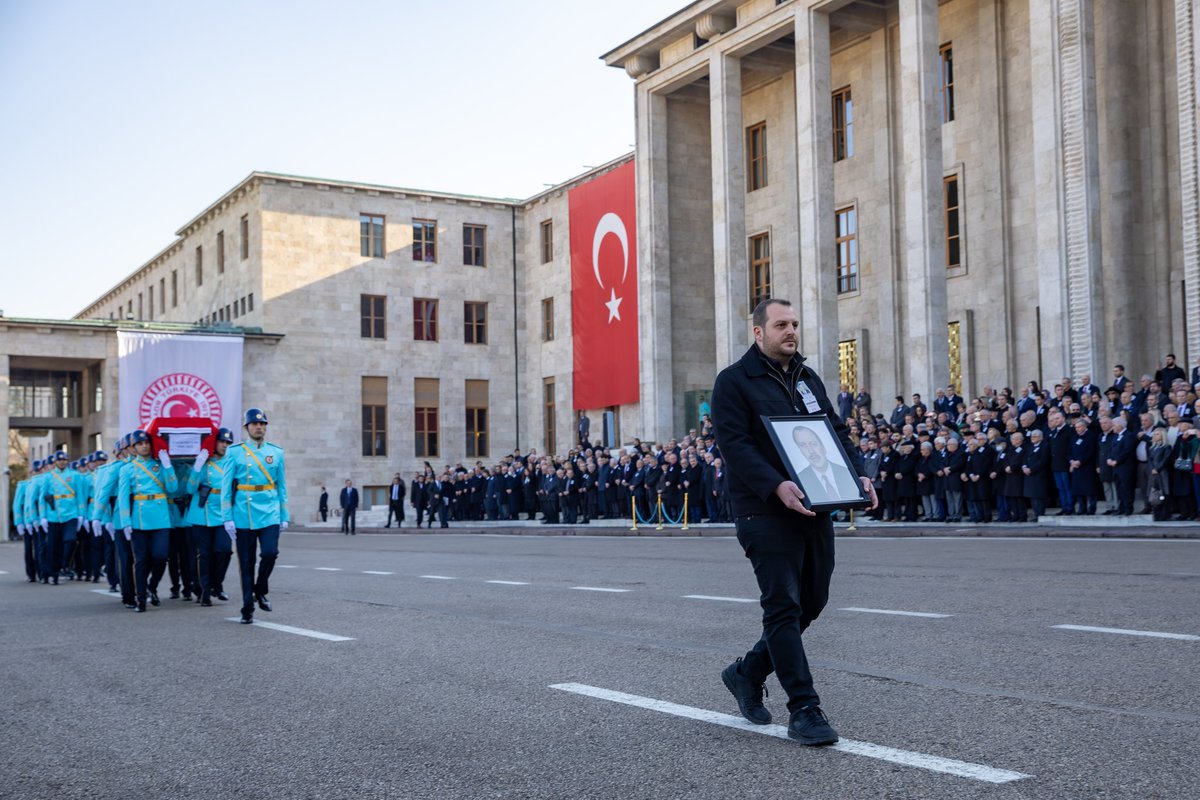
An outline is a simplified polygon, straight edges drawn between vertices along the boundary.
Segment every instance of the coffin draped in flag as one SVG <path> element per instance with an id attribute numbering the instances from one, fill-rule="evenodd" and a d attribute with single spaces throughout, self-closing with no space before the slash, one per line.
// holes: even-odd
<path id="1" fill-rule="evenodd" d="M 217 425 L 237 430 L 241 423 L 243 340 L 240 336 L 188 335 L 118 331 L 119 424 L 122 433 L 145 426 L 153 420 L 162 418 L 209 419 Z"/>
<path id="2" fill-rule="evenodd" d="M 592 409 L 638 402 L 639 396 L 635 172 L 631 162 L 569 191 L 570 248 L 572 283 L 573 376 L 573 408 Z"/>

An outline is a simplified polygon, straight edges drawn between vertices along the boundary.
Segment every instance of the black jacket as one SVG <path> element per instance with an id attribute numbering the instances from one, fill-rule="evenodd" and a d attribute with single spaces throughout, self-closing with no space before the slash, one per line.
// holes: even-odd
<path id="1" fill-rule="evenodd" d="M 849 466 L 859 477 L 864 474 L 858 452 L 849 439 L 847 429 L 830 402 L 821 379 L 803 363 L 804 357 L 794 356 L 786 374 L 764 356 L 755 344 L 735 363 L 724 369 L 717 377 L 711 397 L 712 415 L 718 445 L 725 459 L 730 502 L 735 516 L 767 513 L 800 516 L 786 508 L 774 493 L 777 485 L 791 479 L 761 417 L 809 414 L 797 388 L 802 380 L 817 399 L 820 413 L 828 417 L 850 461 Z"/>

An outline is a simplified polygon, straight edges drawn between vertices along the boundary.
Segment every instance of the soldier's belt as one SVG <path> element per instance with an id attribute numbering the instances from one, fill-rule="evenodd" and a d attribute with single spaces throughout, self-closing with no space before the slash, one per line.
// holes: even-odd
<path id="1" fill-rule="evenodd" d="M 275 488 L 273 485 L 260 485 L 238 484 L 236 488 L 239 491 L 264 491 L 271 490 Z"/>
<path id="2" fill-rule="evenodd" d="M 219 489 L 211 489 L 208 494 L 218 495 L 221 493 Z"/>
<path id="3" fill-rule="evenodd" d="M 59 494 L 57 495 L 52 495 L 52 499 L 63 499 L 75 496 L 71 494 Z"/>
<path id="4" fill-rule="evenodd" d="M 136 494 L 131 497 L 136 501 L 144 501 L 166 499 L 166 494 L 153 494 L 149 495 L 143 494 Z"/>

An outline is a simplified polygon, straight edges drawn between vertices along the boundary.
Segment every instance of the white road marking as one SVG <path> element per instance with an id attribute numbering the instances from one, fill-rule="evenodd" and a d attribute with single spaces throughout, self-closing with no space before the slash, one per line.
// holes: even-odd
<path id="1" fill-rule="evenodd" d="M 453 580 L 457 578 L 451 577 L 452 576 L 433 575 L 421 575 L 417 577 L 436 580 Z"/>
<path id="2" fill-rule="evenodd" d="M 1033 776 L 1018 772 L 860 741 L 841 739 L 837 744 L 831 745 L 827 749 L 874 758 L 889 762 L 996 784 L 1011 782 Z M 755 725 L 742 718 L 722 713 L 576 683 L 553 684 L 549 688 L 646 709 L 681 717 L 774 737 L 787 739 L 787 727 L 782 725 Z"/>
<path id="3" fill-rule="evenodd" d="M 363 574 L 382 575 L 394 575 L 394 572 L 365 570 L 367 571 L 363 571 Z"/>
<path id="4" fill-rule="evenodd" d="M 0 575 L 5 575 L 10 574 L 6 571 L 0 570 Z"/>
<path id="5" fill-rule="evenodd" d="M 755 599 L 749 598 L 725 597 L 721 596 L 695 595 L 686 595 L 682 598 L 689 599 L 693 599 L 715 601 L 721 601 L 741 603 L 758 603 L 759 601 Z"/>
<path id="6" fill-rule="evenodd" d="M 91 592 L 111 597 L 118 599 L 122 599 L 120 592 L 115 593 L 111 593 L 108 589 L 92 589 Z"/>
<path id="7" fill-rule="evenodd" d="M 341 568 L 318 567 L 314 570 L 321 571 L 342 571 Z"/>
<path id="8" fill-rule="evenodd" d="M 259 627 L 331 642 L 352 641 L 354 637 L 348 637 L 331 634 L 269 622 L 256 620 L 252 625 Z M 240 617 L 229 617 L 226 621 L 240 622 Z"/>
<path id="9" fill-rule="evenodd" d="M 574 590 L 614 593 L 621 593 L 630 592 L 630 589 L 596 587 L 580 586 L 569 587 Z"/>
<path id="10" fill-rule="evenodd" d="M 285 569 L 292 569 L 299 568 L 295 565 L 278 565 L 277 563 L 276 568 Z"/>
<path id="11" fill-rule="evenodd" d="M 530 585 L 529 582 L 514 581 L 500 580 L 487 580 L 486 583 L 502 585 L 510 585 L 517 586 Z"/>
<path id="12" fill-rule="evenodd" d="M 1101 627 L 1062 624 L 1051 626 L 1052 628 L 1079 631 L 1116 634 L 1190 641 L 1200 641 L 1200 636 L 1187 634 Z"/>
<path id="13" fill-rule="evenodd" d="M 911 616 L 925 618 L 948 618 L 954 615 L 949 614 L 926 612 L 917 612 L 897 610 L 865 608 L 857 607 L 845 607 L 837 610 L 845 611 L 891 615 Z"/>

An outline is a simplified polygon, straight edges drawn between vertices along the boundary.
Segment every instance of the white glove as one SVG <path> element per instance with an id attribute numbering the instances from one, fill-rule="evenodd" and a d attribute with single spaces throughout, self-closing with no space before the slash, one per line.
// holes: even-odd
<path id="1" fill-rule="evenodd" d="M 109 535 L 111 540 L 115 541 L 115 527 L 110 523 L 104 525 L 105 530 L 107 531 Z"/>
<path id="2" fill-rule="evenodd" d="M 280 524 L 280 528 L 281 532 L 287 530 L 290 524 L 286 521 L 282 521 Z"/>
<path id="3" fill-rule="evenodd" d="M 83 516 L 79 516 L 78 518 L 77 516 L 77 528 L 85 526 L 84 525 L 85 520 Z"/>
<path id="4" fill-rule="evenodd" d="M 194 462 L 193 469 L 196 473 L 201 471 L 209 456 L 207 449 L 201 449 Z"/>
<path id="5" fill-rule="evenodd" d="M 124 527 L 124 534 L 126 541 L 131 541 L 132 537 L 132 527 Z"/>
<path id="6" fill-rule="evenodd" d="M 236 542 L 236 527 L 235 523 L 231 520 L 224 523 L 224 527 L 232 542 Z"/>
<path id="7" fill-rule="evenodd" d="M 93 536 L 96 538 L 100 538 L 103 534 L 104 530 L 102 524 L 97 520 L 93 520 L 91 523 Z"/>
<path id="8" fill-rule="evenodd" d="M 25 534 L 25 524 L 21 523 L 17 525 L 18 535 L 23 537 Z"/>
<path id="9" fill-rule="evenodd" d="M 40 520 L 40 525 L 45 533 L 49 533 L 49 524 L 47 519 L 44 518 Z"/>
<path id="10" fill-rule="evenodd" d="M 162 465 L 165 469 L 171 469 L 172 466 L 170 458 L 165 449 L 159 451 L 159 460 Z"/>

